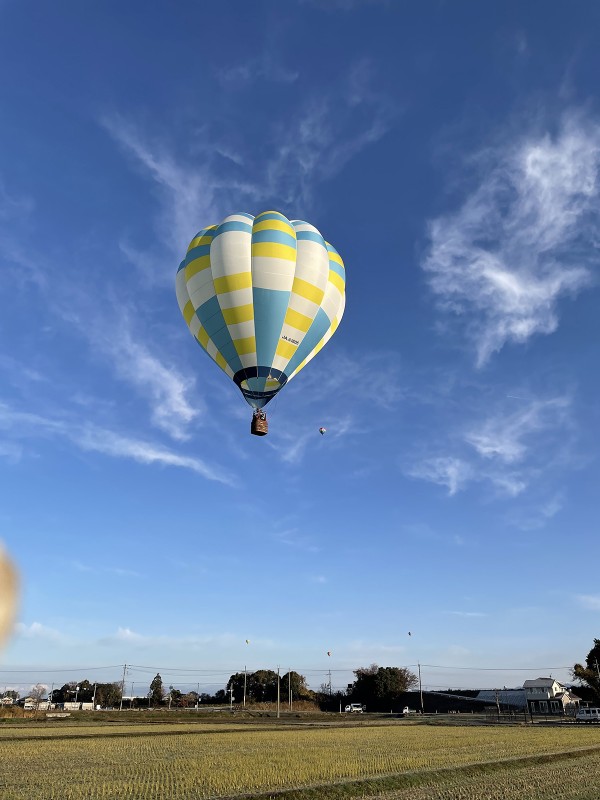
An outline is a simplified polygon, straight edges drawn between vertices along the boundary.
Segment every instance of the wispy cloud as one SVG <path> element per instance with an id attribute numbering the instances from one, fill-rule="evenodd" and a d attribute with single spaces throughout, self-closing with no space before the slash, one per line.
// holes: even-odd
<path id="1" fill-rule="evenodd" d="M 297 81 L 299 74 L 296 70 L 288 69 L 279 61 L 274 58 L 272 53 L 265 49 L 258 57 L 246 61 L 238 65 L 216 70 L 216 75 L 219 82 L 229 89 L 242 88 L 248 84 L 257 80 L 267 80 L 277 83 L 289 84 Z"/>
<path id="2" fill-rule="evenodd" d="M 468 611 L 470 612 L 460 611 L 445 611 L 444 613 L 455 616 L 466 618 L 479 618 L 487 616 L 484 612 Z"/>
<path id="3" fill-rule="evenodd" d="M 561 511 L 564 505 L 564 496 L 563 492 L 557 492 L 536 504 L 533 504 L 510 515 L 508 519 L 511 524 L 520 529 L 526 531 L 534 530 L 542 528 Z"/>
<path id="4" fill-rule="evenodd" d="M 331 178 L 362 150 L 380 139 L 389 130 L 398 108 L 378 87 L 373 63 L 363 58 L 339 78 L 323 83 L 319 92 L 303 93 L 299 88 L 296 102 L 288 118 L 266 119 L 263 140 L 269 144 L 267 156 L 260 152 L 250 152 L 246 142 L 235 133 L 216 133 L 206 126 L 195 129 L 188 152 L 176 154 L 167 140 L 154 137 L 131 120 L 117 114 L 106 115 L 100 122 L 123 150 L 159 189 L 161 208 L 156 220 L 158 234 L 173 259 L 183 257 L 187 244 L 202 225 L 218 223 L 227 212 L 260 210 L 256 204 L 292 206 L 296 214 L 310 201 L 317 186 Z M 121 242 L 122 251 L 133 263 L 162 280 L 172 281 L 173 269 L 158 263 L 155 256 L 128 242 Z M 221 79 L 231 84 L 234 79 L 250 80 L 271 67 L 267 57 L 262 57 L 221 75 Z M 278 70 L 278 80 L 294 81 L 296 73 Z"/>
<path id="5" fill-rule="evenodd" d="M 545 400 L 535 400 L 517 411 L 507 415 L 500 414 L 487 419 L 481 425 L 470 430 L 465 435 L 465 440 L 485 459 L 496 459 L 505 463 L 512 463 L 522 461 L 528 453 L 528 441 L 535 435 L 548 430 L 564 429 L 568 421 L 568 413 L 571 401 L 566 397 L 557 397 Z"/>
<path id="6" fill-rule="evenodd" d="M 47 642 L 63 643 L 67 640 L 66 636 L 57 630 L 46 626 L 36 621 L 28 625 L 21 622 L 16 623 L 14 630 L 16 636 L 26 639 L 41 640 Z"/>
<path id="7" fill-rule="evenodd" d="M 590 265 L 598 260 L 597 247 L 600 236 L 598 208 L 600 157 L 600 125 L 582 114 L 570 111 L 564 115 L 556 132 L 536 133 L 490 147 L 473 159 L 479 168 L 479 183 L 458 209 L 432 220 L 429 225 L 429 248 L 421 264 L 442 307 L 466 318 L 471 339 L 475 344 L 477 365 L 481 366 L 508 342 L 524 343 L 534 334 L 551 333 L 558 327 L 557 305 L 562 296 L 575 294 L 591 282 Z"/>
<path id="8" fill-rule="evenodd" d="M 473 469 L 470 464 L 459 458 L 448 456 L 438 456 L 421 460 L 406 467 L 404 472 L 409 476 L 425 480 L 446 487 L 450 496 L 454 495 L 468 484 L 474 477 Z"/>
<path id="9" fill-rule="evenodd" d="M 319 552 L 319 547 L 315 545 L 313 541 L 307 536 L 294 528 L 288 528 L 283 530 L 275 532 L 274 537 L 278 542 L 298 550 L 302 550 L 311 553 Z"/>
<path id="10" fill-rule="evenodd" d="M 118 628 L 114 634 L 99 639 L 98 644 L 105 645 L 126 644 L 131 650 L 158 647 L 177 649 L 199 650 L 208 646 L 216 646 L 229 648 L 243 645 L 242 637 L 230 633 L 201 635 L 188 635 L 180 636 L 165 634 L 141 634 L 128 627 L 124 626 Z"/>
<path id="11" fill-rule="evenodd" d="M 69 440 L 80 449 L 87 452 L 95 452 L 119 458 L 126 458 L 145 465 L 155 464 L 178 467 L 190 470 L 207 479 L 231 485 L 235 482 L 233 476 L 225 470 L 209 464 L 198 458 L 177 453 L 158 444 L 125 436 L 110 430 L 72 420 L 46 418 L 32 413 L 15 411 L 5 404 L 0 404 L 0 427 L 18 439 L 40 435 L 48 437 L 61 437 Z"/>
<path id="12" fill-rule="evenodd" d="M 398 110 L 385 95 L 375 87 L 373 63 L 366 58 L 354 65 L 341 83 L 331 85 L 318 96 L 313 96 L 301 103 L 301 110 L 288 123 L 282 123 L 274 138 L 275 148 L 266 166 L 270 192 L 285 204 L 305 205 L 310 203 L 316 187 L 342 170 L 350 160 L 367 147 L 381 139 L 389 130 Z"/>
<path id="13" fill-rule="evenodd" d="M 576 599 L 583 608 L 594 611 L 600 611 L 600 595 L 596 594 L 597 595 L 578 595 Z"/>
<path id="14" fill-rule="evenodd" d="M 446 446 L 452 453 L 428 455 L 403 464 L 405 474 L 447 487 L 450 496 L 477 482 L 491 484 L 499 493 L 514 497 L 522 493 L 535 478 L 556 463 L 565 460 L 566 434 L 572 424 L 570 410 L 572 401 L 566 395 L 547 399 L 534 399 L 515 412 L 498 411 L 452 435 Z M 558 510 L 549 506 L 547 519 Z"/>
<path id="15" fill-rule="evenodd" d="M 121 323 L 109 334 L 94 336 L 95 346 L 103 349 L 121 378 L 136 387 L 150 404 L 153 423 L 176 439 L 183 440 L 188 438 L 188 426 L 204 409 L 204 401 L 196 393 L 193 406 L 189 399 L 194 387 L 193 381 L 183 375 L 173 366 L 168 367 L 143 343 L 132 335 L 129 322 L 125 318 L 121 318 Z"/>
<path id="16" fill-rule="evenodd" d="M 138 578 L 142 576 L 139 572 L 125 568 L 115 567 L 90 566 L 79 561 L 74 560 L 72 563 L 73 568 L 77 571 L 87 573 L 92 573 L 102 575 L 110 574 L 125 578 L 133 577 Z"/>

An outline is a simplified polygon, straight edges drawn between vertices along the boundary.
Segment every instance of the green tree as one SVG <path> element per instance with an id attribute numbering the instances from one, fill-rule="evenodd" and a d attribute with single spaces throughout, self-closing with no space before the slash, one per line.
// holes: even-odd
<path id="1" fill-rule="evenodd" d="M 183 695 L 181 691 L 170 685 L 168 694 L 169 702 L 169 707 L 173 706 L 178 707 L 182 706 Z"/>
<path id="2" fill-rule="evenodd" d="M 259 670 L 254 672 L 250 672 L 246 674 L 246 698 L 247 702 L 274 702 L 277 697 L 277 688 L 278 678 L 277 673 L 271 670 Z M 226 693 L 229 700 L 229 690 L 233 689 L 234 702 L 242 702 L 244 691 L 244 673 L 236 673 L 230 677 L 227 684 Z"/>
<path id="3" fill-rule="evenodd" d="M 157 674 L 153 679 L 150 685 L 150 702 L 154 705 L 160 705 L 162 702 L 165 694 L 162 681 L 160 674 Z"/>
<path id="4" fill-rule="evenodd" d="M 300 700 L 305 699 L 314 699 L 314 693 L 308 687 L 304 676 L 294 671 L 290 671 L 281 677 L 281 690 L 287 699 L 291 687 L 292 699 Z"/>
<path id="5" fill-rule="evenodd" d="M 585 667 L 580 663 L 575 664 L 572 673 L 574 677 L 592 689 L 598 700 L 600 700 L 600 639 L 594 638 L 594 645 L 587 655 Z"/>
<path id="6" fill-rule="evenodd" d="M 359 698 L 360 702 L 371 704 L 387 703 L 396 701 L 400 695 L 414 687 L 418 684 L 418 678 L 412 671 L 404 667 L 380 667 L 373 663 L 368 667 L 355 670 L 356 679 L 351 693 L 353 697 Z"/>
<path id="7" fill-rule="evenodd" d="M 96 687 L 96 705 L 106 708 L 107 707 L 114 707 L 120 704 L 121 696 L 121 686 L 120 682 L 114 682 L 112 683 L 98 683 Z"/>

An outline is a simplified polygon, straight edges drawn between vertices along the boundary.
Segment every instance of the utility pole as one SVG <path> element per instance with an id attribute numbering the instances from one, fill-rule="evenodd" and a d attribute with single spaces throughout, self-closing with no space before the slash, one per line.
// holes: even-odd
<path id="1" fill-rule="evenodd" d="M 246 702 L 247 680 L 247 668 L 245 664 L 244 669 L 244 680 L 243 701 L 243 707 L 245 710 L 246 706 Z"/>
<path id="2" fill-rule="evenodd" d="M 234 690 L 232 685 L 227 691 L 229 692 L 230 696 L 230 710 L 232 713 L 233 709 L 232 707 L 233 703 L 233 692 Z"/>
<path id="3" fill-rule="evenodd" d="M 280 668 L 278 665 L 277 672 L 277 717 L 279 720 L 280 716 Z"/>
<path id="4" fill-rule="evenodd" d="M 121 684 L 121 694 L 120 705 L 119 710 L 122 711 L 123 705 L 123 698 L 125 683 L 125 678 L 127 669 L 127 665 L 125 663 L 123 669 L 123 674 Z"/>
<path id="5" fill-rule="evenodd" d="M 291 713 L 292 709 L 292 698 L 291 677 L 291 668 L 288 668 L 288 700 L 289 710 Z"/>
<path id="6" fill-rule="evenodd" d="M 420 696 L 421 714 L 425 713 L 424 712 L 423 694 L 422 691 L 421 672 L 420 663 L 418 663 L 418 670 L 419 688 Z"/>

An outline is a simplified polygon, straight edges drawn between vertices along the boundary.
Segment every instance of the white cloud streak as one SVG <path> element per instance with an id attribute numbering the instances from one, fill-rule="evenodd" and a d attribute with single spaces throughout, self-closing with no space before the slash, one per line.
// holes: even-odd
<path id="1" fill-rule="evenodd" d="M 534 400 L 517 411 L 508 414 L 501 412 L 491 415 L 480 423 L 464 429 L 448 446 L 458 452 L 423 457 L 403 466 L 405 474 L 446 487 L 451 497 L 476 482 L 491 484 L 498 493 L 514 497 L 521 494 L 535 477 L 551 466 L 571 424 L 570 410 L 571 402 L 568 396 Z M 552 503 L 546 511 L 546 520 L 556 513 L 560 507 Z"/>
<path id="2" fill-rule="evenodd" d="M 249 152 L 243 140 L 233 145 L 228 135 L 215 135 L 206 127 L 195 130 L 196 141 L 191 144 L 196 157 L 175 157 L 166 142 L 154 141 L 131 121 L 115 114 L 105 116 L 100 122 L 124 151 L 159 188 L 162 210 L 158 217 L 158 233 L 174 259 L 182 257 L 191 238 L 204 225 L 218 223 L 226 214 L 237 210 L 258 211 L 257 205 L 293 205 L 295 214 L 300 213 L 299 204 L 310 202 L 316 187 L 337 173 L 362 150 L 378 140 L 388 131 L 397 110 L 387 97 L 376 88 L 372 65 L 368 60 L 361 60 L 339 80 L 323 86 L 319 94 L 303 95 L 300 91 L 287 119 L 283 117 L 274 125 L 271 119 L 265 121 L 264 141 L 269 144 L 268 156 Z M 123 242 L 120 249 L 136 265 L 167 280 L 165 265 L 156 263 L 156 257 L 139 251 L 130 242 Z M 250 79 L 268 67 L 269 62 L 262 59 L 220 76 L 225 81 L 236 78 Z M 291 82 L 297 77 L 294 72 L 279 71 L 279 79 Z M 223 170 L 223 157 L 232 169 Z M 172 281 L 172 268 L 167 276 Z"/>
<path id="3" fill-rule="evenodd" d="M 9 434 L 20 439 L 37 435 L 66 438 L 82 451 L 99 453 L 113 457 L 129 459 L 144 465 L 158 465 L 179 467 L 192 471 L 206 479 L 230 485 L 234 483 L 234 477 L 225 470 L 207 463 L 199 458 L 176 453 L 169 449 L 157 444 L 121 435 L 113 431 L 86 423 L 47 418 L 32 413 L 15 411 L 4 404 L 0 404 L 0 429 L 6 430 Z"/>
<path id="4" fill-rule="evenodd" d="M 472 446 L 480 456 L 486 459 L 497 460 L 508 464 L 522 461 L 528 452 L 527 440 L 536 434 L 559 427 L 562 429 L 567 424 L 570 401 L 565 397 L 558 397 L 547 400 L 536 400 L 513 414 L 496 416 L 488 419 L 481 425 L 467 432 L 465 436 L 466 442 Z"/>
<path id="5" fill-rule="evenodd" d="M 577 599 L 580 605 L 584 608 L 588 610 L 596 611 L 600 611 L 600 595 L 578 595 Z"/>
<path id="6" fill-rule="evenodd" d="M 600 159 L 600 124 L 572 111 L 564 116 L 557 132 L 531 135 L 487 149 L 475 159 L 481 168 L 479 183 L 459 209 L 432 220 L 429 225 L 429 247 L 422 264 L 441 306 L 467 318 L 468 331 L 475 346 L 477 364 L 481 366 L 507 343 L 524 343 L 535 334 L 551 334 L 558 326 L 557 304 L 563 296 L 576 293 L 591 282 L 590 265 L 598 261 L 597 247 L 600 236 L 598 210 Z"/>
<path id="7" fill-rule="evenodd" d="M 38 622 L 33 622 L 28 625 L 18 621 L 14 629 L 15 635 L 21 638 L 33 640 L 39 640 L 47 642 L 64 643 L 68 637 L 56 630 L 46 626 Z"/>

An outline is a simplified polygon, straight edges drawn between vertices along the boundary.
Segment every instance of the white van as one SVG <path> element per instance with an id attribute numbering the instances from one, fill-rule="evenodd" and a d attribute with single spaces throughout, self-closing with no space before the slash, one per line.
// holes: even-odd
<path id="1" fill-rule="evenodd" d="M 352 703 L 345 706 L 345 712 L 354 713 L 361 713 L 365 710 L 362 704 L 358 703 Z"/>
<path id="2" fill-rule="evenodd" d="M 596 707 L 589 708 L 581 708 L 577 711 L 575 719 L 576 723 L 600 723 L 600 708 Z"/>

